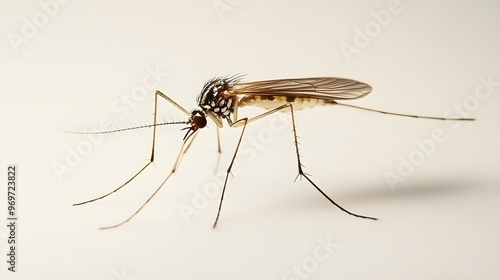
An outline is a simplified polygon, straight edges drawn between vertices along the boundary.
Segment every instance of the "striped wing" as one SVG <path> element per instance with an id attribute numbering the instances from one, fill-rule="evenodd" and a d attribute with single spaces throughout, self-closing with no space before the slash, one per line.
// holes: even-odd
<path id="1" fill-rule="evenodd" d="M 311 98 L 329 100 L 341 100 L 361 98 L 371 92 L 372 88 L 368 84 L 349 79 L 328 77 L 318 77 L 314 78 L 282 79 L 242 83 L 238 83 L 232 86 L 232 89 L 228 93 L 229 95 L 266 96 L 279 96 L 299 98 Z"/>

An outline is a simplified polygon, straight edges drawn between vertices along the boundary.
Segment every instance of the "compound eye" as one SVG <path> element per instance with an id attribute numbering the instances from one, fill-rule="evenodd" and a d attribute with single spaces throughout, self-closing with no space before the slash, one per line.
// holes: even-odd
<path id="1" fill-rule="evenodd" d="M 198 128 L 204 128 L 206 126 L 207 122 L 206 118 L 204 116 L 196 115 L 194 116 L 193 117 L 193 121 L 194 125 Z"/>

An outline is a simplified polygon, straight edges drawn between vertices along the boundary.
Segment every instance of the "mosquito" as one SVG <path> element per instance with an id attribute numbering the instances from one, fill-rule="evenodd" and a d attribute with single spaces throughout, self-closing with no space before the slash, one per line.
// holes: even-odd
<path id="1" fill-rule="evenodd" d="M 205 83 L 197 98 L 197 108 L 188 111 L 162 92 L 156 90 L 154 104 L 154 123 L 140 126 L 104 131 L 85 133 L 83 134 L 103 134 L 143 128 L 153 128 L 151 153 L 149 161 L 129 179 L 117 188 L 99 197 L 78 203 L 73 204 L 73 206 L 82 205 L 103 199 L 117 192 L 127 185 L 137 177 L 149 166 L 154 162 L 157 126 L 166 125 L 185 125 L 186 133 L 181 144 L 177 157 L 170 172 L 157 188 L 139 208 L 125 220 L 115 225 L 99 228 L 103 229 L 109 229 L 118 227 L 128 222 L 140 212 L 160 190 L 177 169 L 182 157 L 194 140 L 199 130 L 207 126 L 207 117 L 217 125 L 217 137 L 219 141 L 218 129 L 223 127 L 224 123 L 233 128 L 242 127 L 231 161 L 227 169 L 216 216 L 212 228 L 216 227 L 220 216 L 228 180 L 247 126 L 249 124 L 278 112 L 288 111 L 290 115 L 298 173 L 296 179 L 300 177 L 304 178 L 326 199 L 342 211 L 355 217 L 373 220 L 377 220 L 377 218 L 354 213 L 343 207 L 332 199 L 315 183 L 310 179 L 310 175 L 304 172 L 304 168 L 301 162 L 297 132 L 295 121 L 295 112 L 304 108 L 320 105 L 327 105 L 344 106 L 379 113 L 398 116 L 447 121 L 473 121 L 473 118 L 448 118 L 423 116 L 395 113 L 366 108 L 337 102 L 339 100 L 349 100 L 361 98 L 367 95 L 372 91 L 372 87 L 365 83 L 350 79 L 330 77 L 296 78 L 292 79 L 280 79 L 250 82 L 242 82 L 242 75 L 229 76 L 214 78 Z M 160 97 L 167 101 L 187 116 L 185 121 L 157 122 L 158 101 Z M 246 106 L 256 106 L 266 109 L 265 112 L 250 118 L 246 117 L 238 118 L 238 109 Z M 219 155 L 220 153 L 220 140 L 219 145 Z"/>

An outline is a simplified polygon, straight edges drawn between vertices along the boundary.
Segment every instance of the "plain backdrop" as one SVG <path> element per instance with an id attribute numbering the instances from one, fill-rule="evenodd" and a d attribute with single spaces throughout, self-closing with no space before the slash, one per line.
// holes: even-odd
<path id="1" fill-rule="evenodd" d="M 17 214 L 17 273 L 7 272 L 7 220 L 0 226 L 0 279 L 426 279 L 433 280 L 500 279 L 500 51 L 500 3 L 496 1 L 253 1 L 237 0 L 173 1 L 0 1 L 0 150 L 0 212 L 7 217 L 6 179 L 8 163 L 18 165 Z M 350 78 L 366 82 L 375 90 L 368 96 L 348 104 L 402 113 L 436 116 L 466 116 L 478 119 L 474 122 L 448 122 L 396 117 L 334 106 L 303 110 L 295 114 L 302 161 L 311 178 L 334 200 L 350 211 L 379 218 L 377 222 L 351 217 L 326 201 L 306 180 L 296 179 L 297 171 L 289 113 L 266 118 L 248 127 L 228 186 L 218 227 L 212 230 L 224 176 L 241 130 L 226 128 L 221 130 L 222 155 L 217 166 L 217 136 L 213 122 L 200 132 L 175 173 L 147 206 L 130 222 L 114 230 L 99 229 L 125 220 L 152 194 L 171 169 L 185 132 L 182 126 L 161 127 L 158 132 L 155 163 L 124 188 L 106 199 L 74 208 L 70 205 L 103 195 L 124 183 L 147 163 L 151 152 L 151 128 L 103 135 L 86 135 L 65 133 L 98 131 L 110 127 L 124 128 L 153 123 L 154 90 L 159 89 L 188 110 L 196 107 L 196 96 L 209 78 L 244 73 L 246 81 L 298 77 L 331 76 Z M 186 120 L 180 111 L 161 100 L 157 117 L 163 121 Z M 241 110 L 241 114 L 255 115 L 259 110 Z"/>

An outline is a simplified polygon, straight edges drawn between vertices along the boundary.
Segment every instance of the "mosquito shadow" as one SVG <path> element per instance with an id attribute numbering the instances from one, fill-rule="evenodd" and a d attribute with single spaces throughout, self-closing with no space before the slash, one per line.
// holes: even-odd
<path id="1" fill-rule="evenodd" d="M 465 192 L 472 192 L 481 190 L 483 188 L 481 182 L 474 181 L 470 179 L 461 179 L 445 179 L 403 184 L 393 189 L 386 185 L 381 186 L 367 185 L 353 185 L 331 188 L 323 185 L 322 190 L 326 192 L 332 199 L 342 205 L 346 205 L 350 203 L 361 203 L 368 202 L 372 203 L 387 202 L 404 199 L 418 200 L 422 198 L 440 196 L 461 195 Z M 299 207 L 303 206 L 308 207 L 312 205 L 319 208 L 318 201 L 322 200 L 321 195 L 315 194 L 314 188 L 311 188 L 311 193 L 305 196 L 301 196 L 286 202 L 287 205 L 293 205 L 293 207 Z"/>

